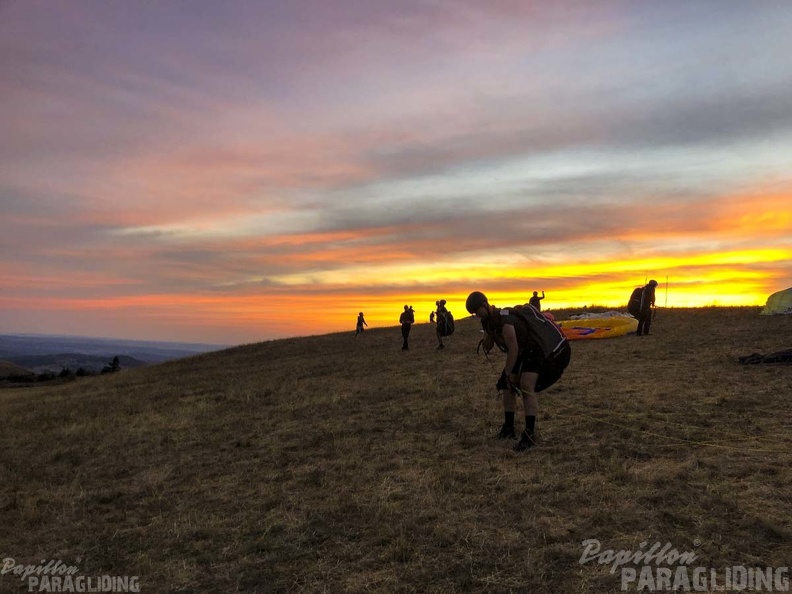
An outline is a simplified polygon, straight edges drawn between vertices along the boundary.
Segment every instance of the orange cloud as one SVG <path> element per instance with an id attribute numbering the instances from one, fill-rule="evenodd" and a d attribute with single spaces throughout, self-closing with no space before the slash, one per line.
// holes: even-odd
<path id="1" fill-rule="evenodd" d="M 599 304 L 622 309 L 631 289 L 653 277 L 661 283 L 657 303 L 666 303 L 670 306 L 763 304 L 768 294 L 792 284 L 789 192 L 756 193 L 721 196 L 687 206 L 682 202 L 620 206 L 598 213 L 595 208 L 581 215 L 579 228 L 568 227 L 563 210 L 538 209 L 528 217 L 523 211 L 487 213 L 450 213 L 446 220 L 363 226 L 359 229 L 331 229 L 263 236 L 220 237 L 195 235 L 172 244 L 118 237 L 72 245 L 41 243 L 34 251 L 47 262 L 38 267 L 7 262 L 1 303 L 8 319 L 46 314 L 135 320 L 156 332 L 193 332 L 198 328 L 247 341 L 263 337 L 288 336 L 353 329 L 357 311 L 364 311 L 371 326 L 393 326 L 404 304 L 414 305 L 420 319 L 427 319 L 436 299 L 445 298 L 456 315 L 465 315 L 464 300 L 470 290 L 484 290 L 497 305 L 525 302 L 533 290 L 547 290 L 546 308 Z M 590 215 L 601 215 L 611 226 L 590 224 Z M 500 232 L 498 224 L 512 225 L 509 236 Z M 69 261 L 86 268 L 91 262 L 92 270 L 69 268 Z M 441 242 L 432 238 L 448 232 Z M 54 225 L 44 239 L 58 231 Z"/>

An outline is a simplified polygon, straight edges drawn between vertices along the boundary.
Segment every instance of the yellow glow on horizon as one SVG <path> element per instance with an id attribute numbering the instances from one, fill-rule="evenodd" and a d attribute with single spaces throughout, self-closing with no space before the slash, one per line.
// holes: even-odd
<path id="1" fill-rule="evenodd" d="M 370 327 L 396 327 L 404 305 L 413 305 L 418 323 L 426 323 L 437 299 L 447 299 L 447 306 L 458 319 L 468 316 L 463 304 L 470 290 L 482 290 L 494 305 L 507 306 L 527 302 L 533 290 L 547 292 L 542 308 L 550 310 L 597 305 L 624 311 L 630 292 L 650 278 L 658 280 L 657 306 L 688 307 L 763 305 L 770 294 L 787 286 L 779 286 L 778 267 L 772 263 L 788 260 L 789 252 L 781 249 L 754 249 L 676 257 L 670 255 L 623 261 L 597 261 L 564 265 L 510 265 L 513 254 L 493 254 L 488 261 L 480 255 L 467 261 L 439 262 L 371 268 L 363 267 L 340 274 L 331 271 L 317 275 L 290 275 L 291 285 L 260 288 L 254 285 L 235 291 L 189 295 L 177 294 L 157 294 L 86 298 L 4 297 L 1 304 L 7 309 L 76 312 L 117 312 L 143 320 L 162 320 L 162 324 L 174 324 L 241 329 L 251 341 L 279 336 L 297 336 L 342 331 L 353 333 L 357 313 L 363 310 Z M 40 280 L 32 277 L 25 282 L 27 286 Z"/>
<path id="2" fill-rule="evenodd" d="M 788 260 L 790 255 L 788 250 L 766 248 L 679 256 L 670 255 L 619 261 L 604 259 L 591 262 L 567 264 L 523 265 L 511 253 L 507 256 L 492 254 L 485 260 L 481 255 L 429 263 L 387 264 L 348 267 L 340 270 L 317 271 L 287 274 L 270 277 L 271 282 L 284 286 L 319 285 L 342 286 L 349 285 L 372 286 L 392 285 L 399 280 L 422 283 L 428 281 L 441 286 L 443 282 L 457 282 L 461 279 L 485 279 L 492 278 L 507 279 L 544 278 L 552 277 L 565 278 L 583 277 L 603 274 L 628 276 L 635 272 L 671 270 L 682 270 L 686 268 L 769 263 Z"/>

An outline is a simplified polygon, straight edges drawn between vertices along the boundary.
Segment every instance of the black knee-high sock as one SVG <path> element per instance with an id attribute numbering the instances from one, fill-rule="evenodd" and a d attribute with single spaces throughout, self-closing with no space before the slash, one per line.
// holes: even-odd
<path id="1" fill-rule="evenodd" d="M 515 413 L 513 412 L 505 412 L 505 426 L 509 428 L 513 428 L 514 426 L 514 421 Z"/>
<path id="2" fill-rule="evenodd" d="M 535 428 L 536 416 L 529 416 L 525 415 L 525 431 L 528 435 L 533 436 L 535 432 Z"/>

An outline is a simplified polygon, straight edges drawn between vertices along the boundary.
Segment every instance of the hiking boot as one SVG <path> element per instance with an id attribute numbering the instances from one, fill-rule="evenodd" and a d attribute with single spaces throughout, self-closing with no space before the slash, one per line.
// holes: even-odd
<path id="1" fill-rule="evenodd" d="M 514 451 L 518 452 L 527 450 L 532 447 L 536 445 L 535 441 L 534 436 L 530 435 L 524 431 L 521 435 L 520 441 L 513 447 Z"/>
<path id="2" fill-rule="evenodd" d="M 504 424 L 501 428 L 499 432 L 496 436 L 496 439 L 518 439 L 515 432 L 514 427 L 509 427 Z"/>
<path id="3" fill-rule="evenodd" d="M 439 344 L 441 345 L 438 345 L 437 350 L 441 350 L 444 349 L 444 345 L 443 344 Z"/>

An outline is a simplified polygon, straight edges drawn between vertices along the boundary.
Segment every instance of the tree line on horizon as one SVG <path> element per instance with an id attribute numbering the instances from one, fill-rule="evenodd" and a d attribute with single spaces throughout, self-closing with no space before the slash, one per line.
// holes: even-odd
<path id="1" fill-rule="evenodd" d="M 78 377 L 85 377 L 112 373 L 116 373 L 122 369 L 119 356 L 114 356 L 113 359 L 98 372 L 91 371 L 81 366 L 75 371 L 68 367 L 64 366 L 60 372 L 48 371 L 37 373 L 31 372 L 27 374 L 19 374 L 6 376 L 3 380 L 13 383 L 36 383 L 53 381 L 57 379 L 65 380 L 74 379 Z"/>

